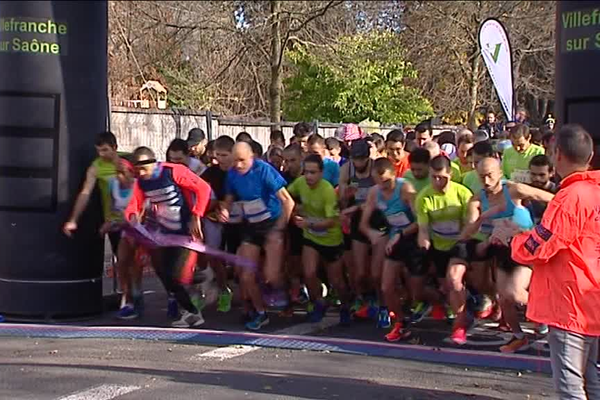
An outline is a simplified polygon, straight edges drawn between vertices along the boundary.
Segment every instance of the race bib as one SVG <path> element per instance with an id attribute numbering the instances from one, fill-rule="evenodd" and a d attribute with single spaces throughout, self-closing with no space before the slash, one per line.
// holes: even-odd
<path id="1" fill-rule="evenodd" d="M 531 183 L 530 172 L 527 170 L 514 170 L 511 175 L 510 179 L 514 182 L 519 183 L 524 183 L 528 184 Z"/>
<path id="2" fill-rule="evenodd" d="M 355 200 L 361 202 L 362 202 L 366 201 L 368 194 L 368 192 L 370 188 L 366 187 L 361 187 L 356 189 Z"/>
<path id="3" fill-rule="evenodd" d="M 231 209 L 229 215 L 229 223 L 235 224 L 237 223 L 241 223 L 243 219 L 243 211 L 240 203 L 238 202 L 234 202 L 231 207 Z"/>
<path id="4" fill-rule="evenodd" d="M 328 231 L 327 230 L 327 229 L 322 230 L 318 230 L 311 228 L 307 229 L 307 231 L 311 234 L 315 236 L 326 236 Z M 322 221 L 323 221 L 323 219 L 317 218 L 307 218 L 307 222 L 310 224 L 318 223 Z"/>
<path id="5" fill-rule="evenodd" d="M 267 211 L 267 208 L 265 204 L 262 199 L 257 199 L 255 200 L 242 202 L 242 206 L 243 210 L 245 216 L 251 216 L 263 213 Z"/>
<path id="6" fill-rule="evenodd" d="M 181 206 L 172 206 L 165 203 L 158 203 L 155 208 L 156 212 L 156 216 L 159 218 L 164 219 L 171 221 L 180 221 L 181 217 Z"/>
<path id="7" fill-rule="evenodd" d="M 407 226 L 411 223 L 409 219 L 405 213 L 404 212 L 400 212 L 395 214 L 387 216 L 387 220 L 389 224 L 393 227 L 398 228 L 402 228 Z"/>
<path id="8" fill-rule="evenodd" d="M 460 221 L 441 221 L 432 224 L 432 230 L 437 234 L 444 237 L 453 238 L 460 234 Z"/>

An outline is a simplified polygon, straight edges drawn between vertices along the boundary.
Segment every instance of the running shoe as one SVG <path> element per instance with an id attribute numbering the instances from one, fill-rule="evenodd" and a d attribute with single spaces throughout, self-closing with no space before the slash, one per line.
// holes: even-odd
<path id="1" fill-rule="evenodd" d="M 205 321 L 200 311 L 194 314 L 184 310 L 179 320 L 177 320 L 172 323 L 172 327 L 179 328 L 190 328 L 197 327 L 205 323 Z"/>
<path id="2" fill-rule="evenodd" d="M 414 324 L 420 322 L 426 317 L 432 313 L 433 308 L 429 303 L 423 302 L 418 302 L 414 308 L 412 312 L 412 314 L 410 318 L 410 322 Z"/>
<path id="3" fill-rule="evenodd" d="M 456 318 L 456 314 L 455 314 L 452 309 L 448 304 L 446 307 L 446 317 L 447 321 L 449 324 L 453 324 Z"/>
<path id="4" fill-rule="evenodd" d="M 193 305 L 200 311 L 201 311 L 205 308 L 206 304 L 205 298 L 203 294 L 201 293 L 193 293 L 190 298 Z"/>
<path id="5" fill-rule="evenodd" d="M 248 311 L 244 311 L 242 314 L 240 319 L 242 324 L 246 325 L 245 324 L 255 319 L 257 314 L 255 310 L 252 310 Z"/>
<path id="6" fill-rule="evenodd" d="M 300 290 L 297 297 L 296 301 L 297 303 L 302 305 L 307 304 L 310 300 L 306 286 L 303 286 Z"/>
<path id="7" fill-rule="evenodd" d="M 178 314 L 178 305 L 177 300 L 173 297 L 170 296 L 168 299 L 167 312 L 167 317 L 173 319 L 177 318 Z"/>
<path id="8" fill-rule="evenodd" d="M 499 350 L 503 353 L 514 353 L 520 351 L 526 351 L 529 347 L 529 342 L 528 337 L 524 336 L 520 339 L 515 336 L 513 336 L 509 342 L 505 345 L 501 346 Z"/>
<path id="9" fill-rule="evenodd" d="M 307 314 L 311 314 L 314 310 L 315 305 L 314 304 L 313 302 L 311 302 L 307 303 L 307 305 L 306 310 Z"/>
<path id="10" fill-rule="evenodd" d="M 355 318 L 364 319 L 369 319 L 370 317 L 370 306 L 367 304 L 363 304 L 360 309 L 355 312 L 354 315 Z"/>
<path id="11" fill-rule="evenodd" d="M 360 310 L 363 306 L 363 300 L 360 298 L 356 298 L 353 304 L 350 309 L 351 313 L 355 313 Z"/>
<path id="12" fill-rule="evenodd" d="M 456 325 L 458 326 L 454 327 L 452 333 L 450 337 L 451 341 L 458 345 L 464 345 L 467 341 L 467 329 L 460 325 Z"/>
<path id="13" fill-rule="evenodd" d="M 446 318 L 446 311 L 444 307 L 440 304 L 435 304 L 433 307 L 431 314 L 432 318 L 436 320 L 442 320 Z"/>
<path id="14" fill-rule="evenodd" d="M 133 306 L 132 306 L 128 304 L 124 306 L 118 311 L 116 316 L 118 319 L 127 320 L 135 319 L 139 317 L 138 313 Z"/>
<path id="15" fill-rule="evenodd" d="M 228 313 L 231 309 L 232 295 L 232 291 L 228 288 L 226 288 L 220 292 L 218 297 L 217 304 L 217 311 L 224 313 Z"/>
<path id="16" fill-rule="evenodd" d="M 328 290 L 328 294 L 326 298 L 327 302 L 332 306 L 340 306 L 341 304 L 341 302 L 335 291 L 331 288 Z"/>
<path id="17" fill-rule="evenodd" d="M 395 323 L 391 331 L 387 334 L 385 336 L 386 341 L 391 342 L 396 342 L 407 339 L 411 336 L 411 332 L 408 330 L 403 328 L 403 327 L 402 323 L 396 322 L 398 323 Z"/>
<path id="18" fill-rule="evenodd" d="M 481 295 L 476 312 L 477 318 L 482 319 L 487 319 L 493 314 L 495 310 L 494 303 L 490 297 L 486 295 Z"/>
<path id="19" fill-rule="evenodd" d="M 322 300 L 320 301 L 315 302 L 314 309 L 312 313 L 308 314 L 309 322 L 314 323 L 316 323 L 321 322 L 326 313 L 327 309 L 327 306 Z"/>
<path id="20" fill-rule="evenodd" d="M 387 308 L 381 307 L 378 312 L 378 314 L 377 327 L 386 329 L 391 327 L 391 321 L 390 314 Z"/>
<path id="21" fill-rule="evenodd" d="M 345 326 L 349 326 L 351 323 L 351 314 L 349 308 L 346 306 L 342 306 L 340 309 L 339 313 L 340 317 L 340 325 Z"/>
<path id="22" fill-rule="evenodd" d="M 245 327 L 249 330 L 256 331 L 260 330 L 263 326 L 265 326 L 269 324 L 269 320 L 268 316 L 266 312 L 261 312 L 263 313 L 258 312 L 252 321 L 246 323 Z"/>
<path id="23" fill-rule="evenodd" d="M 547 335 L 549 331 L 548 325 L 536 323 L 535 326 L 535 330 L 538 335 L 543 336 Z"/>
<path id="24" fill-rule="evenodd" d="M 0 315 L 0 323 L 5 322 L 5 317 L 4 319 L 3 315 Z"/>

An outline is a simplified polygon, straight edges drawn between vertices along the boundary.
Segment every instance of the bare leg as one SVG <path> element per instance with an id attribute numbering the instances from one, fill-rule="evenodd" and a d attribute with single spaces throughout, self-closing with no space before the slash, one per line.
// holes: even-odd
<path id="1" fill-rule="evenodd" d="M 304 280 L 309 292 L 310 298 L 313 301 L 317 301 L 322 300 L 322 291 L 321 282 L 317 275 L 317 270 L 319 263 L 319 253 L 313 248 L 309 246 L 304 246 L 302 253 L 302 260 L 304 275 Z"/>
<path id="2" fill-rule="evenodd" d="M 260 312 L 264 312 L 265 308 L 260 288 L 257 282 L 255 270 L 248 268 L 242 268 L 240 276 L 240 282 L 243 292 L 252 303 L 256 311 Z M 259 266 L 260 252 L 260 248 L 254 245 L 245 242 L 239 247 L 237 255 L 244 257 L 254 262 Z"/>
<path id="3" fill-rule="evenodd" d="M 466 292 L 464 283 L 464 279 L 467 268 L 466 262 L 462 259 L 452 258 L 449 262 L 446 278 L 448 290 L 448 300 L 453 311 L 456 313 L 457 317 L 456 322 L 462 324 L 466 323 L 466 317 L 465 313 L 466 307 Z"/>

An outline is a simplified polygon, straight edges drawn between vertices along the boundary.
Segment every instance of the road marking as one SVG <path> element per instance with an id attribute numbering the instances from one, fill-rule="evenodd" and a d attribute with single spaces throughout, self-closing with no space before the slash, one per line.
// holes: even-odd
<path id="1" fill-rule="evenodd" d="M 58 399 L 59 400 L 110 400 L 131 392 L 141 389 L 137 386 L 104 385 L 102 385 L 97 387 L 89 389 L 85 391 L 81 392 Z"/>
<path id="2" fill-rule="evenodd" d="M 245 355 L 252 352 L 260 349 L 262 347 L 256 346 L 234 345 L 232 346 L 222 347 L 207 352 L 196 354 L 191 357 L 191 361 L 199 361 L 205 359 L 217 359 L 221 361 Z M 271 335 L 304 335 L 329 328 L 336 325 L 338 321 L 337 317 L 326 317 L 319 323 L 303 323 L 273 332 Z"/>

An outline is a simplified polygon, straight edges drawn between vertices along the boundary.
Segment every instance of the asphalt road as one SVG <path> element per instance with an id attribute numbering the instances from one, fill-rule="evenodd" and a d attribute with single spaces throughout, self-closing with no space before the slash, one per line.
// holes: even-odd
<path id="1" fill-rule="evenodd" d="M 550 379 L 547 375 L 470 368 L 370 357 L 328 353 L 254 348 L 234 346 L 223 348 L 130 340 L 1 338 L 0 343 L 0 399 L 23 400 L 128 400 L 208 399 L 212 400 L 267 399 L 360 399 L 541 399 L 554 398 Z"/>

